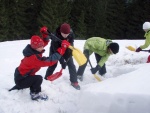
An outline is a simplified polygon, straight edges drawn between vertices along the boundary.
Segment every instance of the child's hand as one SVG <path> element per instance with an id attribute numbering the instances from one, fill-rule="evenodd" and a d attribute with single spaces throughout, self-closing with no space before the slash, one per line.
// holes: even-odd
<path id="1" fill-rule="evenodd" d="M 139 46 L 139 48 L 137 48 L 135 52 L 140 52 L 142 50 Z"/>
<path id="2" fill-rule="evenodd" d="M 70 44 L 68 41 L 64 40 L 63 40 L 61 44 L 61 45 L 63 48 L 67 48 L 71 45 Z"/>
<path id="3" fill-rule="evenodd" d="M 98 65 L 94 68 L 91 68 L 92 75 L 93 74 L 94 74 L 99 70 L 102 68 Z"/>

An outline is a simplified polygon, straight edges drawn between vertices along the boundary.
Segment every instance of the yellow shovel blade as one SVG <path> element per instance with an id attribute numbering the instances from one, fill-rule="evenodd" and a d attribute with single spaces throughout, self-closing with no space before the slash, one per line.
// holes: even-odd
<path id="1" fill-rule="evenodd" d="M 94 76 L 99 82 L 102 81 L 98 75 L 94 74 Z"/>
<path id="2" fill-rule="evenodd" d="M 74 58 L 77 62 L 79 65 L 79 66 L 84 65 L 87 61 L 87 59 L 83 53 L 78 49 L 72 46 L 70 46 L 68 47 L 72 50 L 72 54 Z"/>
<path id="3" fill-rule="evenodd" d="M 131 51 L 136 51 L 136 49 L 135 48 L 131 46 L 127 46 L 126 48 Z"/>

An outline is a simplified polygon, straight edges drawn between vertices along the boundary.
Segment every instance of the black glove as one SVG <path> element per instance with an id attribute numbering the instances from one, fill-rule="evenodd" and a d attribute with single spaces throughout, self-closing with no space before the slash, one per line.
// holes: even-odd
<path id="1" fill-rule="evenodd" d="M 44 56 L 40 59 L 43 61 L 47 60 L 48 58 Z"/>
<path id="2" fill-rule="evenodd" d="M 63 69 L 65 69 L 67 64 L 62 56 L 60 60 L 59 60 L 61 65 Z"/>
<path id="3" fill-rule="evenodd" d="M 91 68 L 92 75 L 93 74 L 94 74 L 99 70 L 102 68 L 98 65 L 94 68 Z"/>
<path id="4" fill-rule="evenodd" d="M 140 52 L 142 49 L 140 47 L 136 49 L 136 52 Z"/>

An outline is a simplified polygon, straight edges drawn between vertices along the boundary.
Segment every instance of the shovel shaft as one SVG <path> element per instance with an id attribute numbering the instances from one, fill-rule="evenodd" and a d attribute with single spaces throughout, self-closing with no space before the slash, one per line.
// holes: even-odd
<path id="1" fill-rule="evenodd" d="M 89 59 L 89 63 L 91 67 L 92 69 L 93 67 L 90 60 Z"/>
<path id="2" fill-rule="evenodd" d="M 150 50 L 142 50 L 140 51 L 149 52 Z"/>
<path id="3" fill-rule="evenodd" d="M 98 75 L 94 74 L 93 75 L 99 82 L 102 81 Z M 92 69 L 93 67 L 89 58 L 89 63 L 91 67 Z"/>

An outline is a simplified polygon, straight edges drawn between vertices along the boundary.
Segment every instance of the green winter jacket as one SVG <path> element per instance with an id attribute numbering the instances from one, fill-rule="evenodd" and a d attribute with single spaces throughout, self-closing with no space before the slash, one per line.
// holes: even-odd
<path id="1" fill-rule="evenodd" d="M 150 44 L 150 30 L 146 32 L 144 36 L 146 38 L 145 43 L 145 44 L 140 46 L 141 49 L 143 49 L 147 48 Z"/>
<path id="2" fill-rule="evenodd" d="M 109 54 L 107 48 L 108 47 L 111 42 L 112 44 L 112 41 L 110 40 L 99 37 L 92 37 L 88 39 L 87 39 L 84 46 L 84 50 L 87 50 L 85 49 L 89 50 L 89 52 L 90 56 L 93 52 L 98 54 L 103 57 L 101 59 L 98 63 L 100 66 L 101 68 L 103 66 L 106 61 L 107 61 L 109 56 L 110 56 L 110 52 Z"/>

